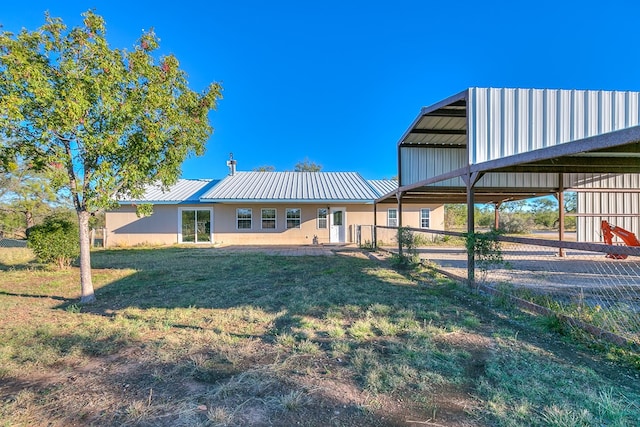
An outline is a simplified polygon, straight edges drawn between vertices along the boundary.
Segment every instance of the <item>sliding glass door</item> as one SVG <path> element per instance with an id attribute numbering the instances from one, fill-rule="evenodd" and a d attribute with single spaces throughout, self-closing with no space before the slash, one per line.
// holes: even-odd
<path id="1" fill-rule="evenodd" d="M 181 243 L 211 243 L 211 227 L 212 213 L 211 209 L 182 209 L 180 214 L 181 236 Z"/>

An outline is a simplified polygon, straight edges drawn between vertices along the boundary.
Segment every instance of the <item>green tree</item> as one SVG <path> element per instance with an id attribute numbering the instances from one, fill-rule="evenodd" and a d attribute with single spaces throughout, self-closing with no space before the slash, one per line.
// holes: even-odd
<path id="1" fill-rule="evenodd" d="M 264 166 L 260 166 L 253 169 L 253 171 L 258 172 L 272 172 L 276 170 L 276 169 L 274 166 L 270 165 L 262 165 Z"/>
<path id="2" fill-rule="evenodd" d="M 6 212 L 20 215 L 23 219 L 21 228 L 22 232 L 35 225 L 37 219 L 41 219 L 51 212 L 53 208 L 60 204 L 61 198 L 47 175 L 44 171 L 35 171 L 19 157 L 11 162 L 11 167 L 4 172 L 0 171 L 0 199 L 3 203 L 0 209 Z"/>
<path id="3" fill-rule="evenodd" d="M 299 162 L 295 164 L 294 171 L 297 172 L 318 172 L 322 170 L 322 165 L 321 165 L 309 160 L 310 159 L 306 158 L 304 160 Z"/>
<path id="4" fill-rule="evenodd" d="M 445 229 L 448 230 L 459 229 L 464 227 L 467 221 L 467 204 L 444 204 L 444 213 Z"/>
<path id="5" fill-rule="evenodd" d="M 173 55 L 155 57 L 154 52 L 159 48 L 159 41 L 153 30 L 143 33 L 132 51 L 113 49 L 107 44 L 105 22 L 99 15 L 89 11 L 83 14 L 83 26 L 68 29 L 60 19 L 45 15 L 45 24 L 35 31 L 22 30 L 17 36 L 7 31 L 0 34 L 0 130 L 9 141 L 19 141 L 0 148 L 0 159 L 5 165 L 12 156 L 10 151 L 18 151 L 36 169 L 48 169 L 67 187 L 79 221 L 81 303 L 95 301 L 90 262 L 89 219 L 92 213 L 115 206 L 116 197 L 121 194 L 140 197 L 146 184 L 172 185 L 180 176 L 181 166 L 187 156 L 204 154 L 206 141 L 212 132 L 208 116 L 221 96 L 221 87 L 215 82 L 200 94 L 189 89 L 186 75 Z"/>
<path id="6" fill-rule="evenodd" d="M 550 196 L 545 197 L 536 198 L 531 201 L 531 208 L 533 215 L 534 223 L 538 226 L 549 228 L 555 227 L 558 222 L 559 216 L 557 199 Z"/>

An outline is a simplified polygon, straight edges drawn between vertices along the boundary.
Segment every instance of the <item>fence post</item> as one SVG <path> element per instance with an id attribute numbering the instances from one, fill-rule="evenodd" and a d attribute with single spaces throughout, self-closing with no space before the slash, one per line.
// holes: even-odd
<path id="1" fill-rule="evenodd" d="M 377 250 L 377 205 L 378 204 L 374 203 L 373 210 L 373 215 L 372 236 L 372 240 L 373 248 Z"/>

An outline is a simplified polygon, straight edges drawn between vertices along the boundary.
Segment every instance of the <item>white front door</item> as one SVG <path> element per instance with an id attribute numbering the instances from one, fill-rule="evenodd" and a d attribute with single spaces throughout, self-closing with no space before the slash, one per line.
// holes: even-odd
<path id="1" fill-rule="evenodd" d="M 330 210 L 330 243 L 345 243 L 346 233 L 346 208 L 342 207 L 332 207 Z"/>

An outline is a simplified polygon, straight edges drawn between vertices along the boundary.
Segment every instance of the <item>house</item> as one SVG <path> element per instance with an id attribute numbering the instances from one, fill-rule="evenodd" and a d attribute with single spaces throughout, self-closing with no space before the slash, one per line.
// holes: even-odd
<path id="1" fill-rule="evenodd" d="M 361 241 L 370 240 L 375 211 L 377 224 L 396 227 L 399 223 L 398 206 L 388 205 L 383 209 L 374 209 L 374 201 L 397 188 L 397 182 L 390 180 L 365 180 L 358 172 L 249 172 L 235 171 L 235 160 L 229 175 L 221 180 L 195 180 L 181 179 L 167 191 L 150 186 L 141 199 L 119 199 L 120 208 L 106 213 L 107 247 L 144 244 L 174 244 L 178 243 L 240 245 L 286 245 L 355 243 L 359 237 L 358 232 L 364 228 Z M 407 204 L 402 207 L 402 225 L 419 228 L 443 230 L 444 224 L 444 208 L 442 204 Z M 135 207 L 140 204 L 153 204 L 153 215 L 138 218 Z"/>

